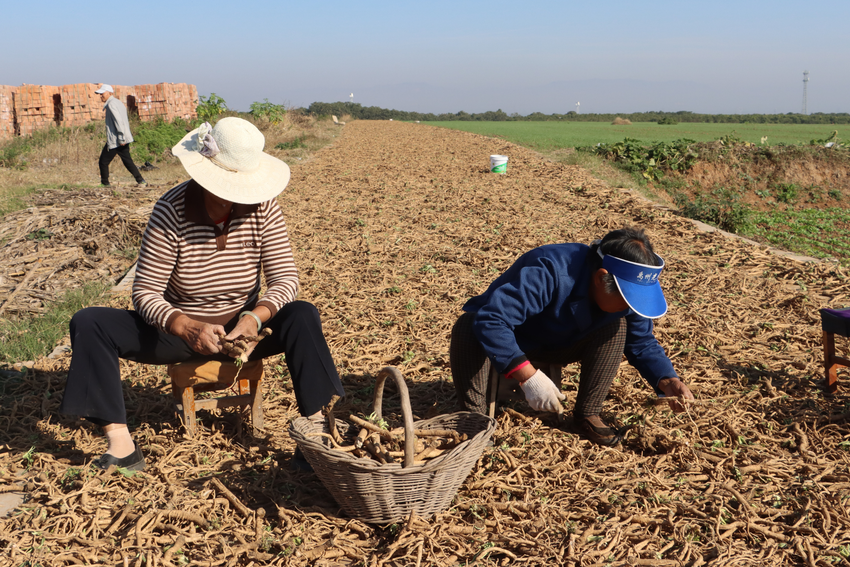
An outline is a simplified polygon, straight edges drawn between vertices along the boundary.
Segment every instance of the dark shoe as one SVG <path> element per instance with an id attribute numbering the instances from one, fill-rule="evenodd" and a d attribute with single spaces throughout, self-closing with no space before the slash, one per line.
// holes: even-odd
<path id="1" fill-rule="evenodd" d="M 315 472 L 312 466 L 306 459 L 300 449 L 301 448 L 296 447 L 290 465 L 291 469 L 295 471 L 302 472 Z"/>
<path id="2" fill-rule="evenodd" d="M 137 182 L 136 187 L 141 188 L 145 188 L 149 185 L 148 184 L 146 181 L 142 180 L 143 181 Z"/>
<path id="3" fill-rule="evenodd" d="M 123 458 L 117 458 L 109 454 L 105 454 L 93 462 L 93 466 L 101 470 L 107 470 L 111 465 L 131 471 L 140 471 L 144 469 L 146 464 L 142 453 L 137 443 L 134 442 L 135 450 L 133 453 Z"/>
<path id="4" fill-rule="evenodd" d="M 101 183 L 100 187 L 105 188 L 111 188 L 111 184 L 107 182 L 108 183 Z"/>
<path id="5" fill-rule="evenodd" d="M 598 416 L 592 416 L 582 417 L 576 416 L 574 423 L 576 430 L 582 435 L 594 443 L 604 446 L 615 446 L 621 442 L 631 427 L 627 426 L 619 429 L 611 428 Z"/>
<path id="6" fill-rule="evenodd" d="M 144 165 L 139 168 L 141 170 L 146 171 L 150 171 L 156 169 L 158 169 L 157 166 L 152 165 L 149 161 L 145 161 Z"/>

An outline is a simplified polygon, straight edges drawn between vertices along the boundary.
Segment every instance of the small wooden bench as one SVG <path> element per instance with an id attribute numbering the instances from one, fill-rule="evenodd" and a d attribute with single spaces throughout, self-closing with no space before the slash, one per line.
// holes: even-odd
<path id="1" fill-rule="evenodd" d="M 263 366 L 261 360 L 244 363 L 240 369 L 235 363 L 214 360 L 179 363 L 168 365 L 167 370 L 172 382 L 172 392 L 177 405 L 177 413 L 190 437 L 195 437 L 197 430 L 196 411 L 200 409 L 212 409 L 238 406 L 250 408 L 251 418 L 254 436 L 260 435 L 263 427 L 263 416 L 261 386 L 263 375 Z M 196 399 L 196 393 L 227 390 L 234 387 L 236 394 L 212 398 Z"/>
<path id="2" fill-rule="evenodd" d="M 835 352 L 835 335 L 850 337 L 850 309 L 838 310 L 824 308 L 820 310 L 823 334 L 824 362 L 827 391 L 833 393 L 837 391 L 838 385 L 837 371 L 839 367 L 850 367 L 850 360 L 844 357 L 837 356 Z"/>

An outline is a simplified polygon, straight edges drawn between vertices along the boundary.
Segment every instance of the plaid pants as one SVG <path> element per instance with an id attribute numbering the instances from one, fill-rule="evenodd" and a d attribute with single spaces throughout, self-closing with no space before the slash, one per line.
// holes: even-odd
<path id="1" fill-rule="evenodd" d="M 535 367 L 538 363 L 565 365 L 577 362 L 581 363 L 579 387 L 574 412 L 575 417 L 598 416 L 622 360 L 626 335 L 626 320 L 622 318 L 593 332 L 579 342 L 554 349 L 533 351 L 525 354 Z M 450 348 L 450 364 L 460 409 L 483 414 L 487 414 L 490 386 L 489 375 L 491 363 L 473 332 L 474 313 L 463 313 L 452 328 Z M 549 376 L 556 384 L 560 384 L 560 377 Z"/>

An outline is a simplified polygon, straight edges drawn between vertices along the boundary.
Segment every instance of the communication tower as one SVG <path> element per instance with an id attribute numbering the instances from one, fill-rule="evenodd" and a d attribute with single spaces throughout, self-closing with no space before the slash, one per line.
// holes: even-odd
<path id="1" fill-rule="evenodd" d="M 350 95 L 350 102 L 353 103 L 353 98 L 354 96 L 352 92 Z"/>
<path id="2" fill-rule="evenodd" d="M 804 76 L 803 80 L 804 86 L 803 92 L 802 109 L 802 114 L 807 116 L 807 84 L 809 80 L 808 76 L 809 72 L 804 70 L 803 76 Z"/>
<path id="3" fill-rule="evenodd" d="M 579 114 L 580 112 L 580 102 L 577 102 L 576 105 L 576 113 Z"/>

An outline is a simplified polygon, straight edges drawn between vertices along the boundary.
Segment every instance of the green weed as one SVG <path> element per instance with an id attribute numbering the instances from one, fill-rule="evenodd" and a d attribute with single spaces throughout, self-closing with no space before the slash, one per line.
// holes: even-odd
<path id="1" fill-rule="evenodd" d="M 793 183 L 776 183 L 774 191 L 774 195 L 777 201 L 783 203 L 792 204 L 796 201 L 799 191 L 799 187 Z"/>
<path id="2" fill-rule="evenodd" d="M 185 136 L 189 128 L 189 123 L 179 118 L 169 122 L 159 118 L 154 121 L 146 122 L 140 122 L 133 127 L 135 143 L 130 146 L 134 161 L 141 163 L 146 161 L 155 162 L 161 159 L 166 151 L 171 149 L 175 145 Z"/>
<path id="3" fill-rule="evenodd" d="M 659 181 L 667 171 L 684 172 L 691 168 L 696 162 L 698 155 L 690 146 L 696 142 L 689 139 L 681 139 L 670 142 L 658 142 L 648 145 L 636 139 L 626 138 L 622 141 L 611 144 L 602 144 L 589 148 L 579 148 L 584 151 L 589 151 L 614 162 L 628 171 L 635 173 L 650 181 Z"/>
<path id="4" fill-rule="evenodd" d="M 36 359 L 48 353 L 67 331 L 71 316 L 81 308 L 95 304 L 111 284 L 104 282 L 95 282 L 67 293 L 62 300 L 47 307 L 42 315 L 25 317 L 17 320 L 4 318 L 0 320 L 0 363 L 11 363 Z"/>
<path id="5" fill-rule="evenodd" d="M 205 122 L 213 122 L 224 112 L 228 110 L 225 100 L 214 93 L 210 93 L 209 97 L 200 96 L 196 110 L 199 124 Z"/>
<path id="6" fill-rule="evenodd" d="M 272 123 L 279 123 L 283 118 L 286 112 L 285 106 L 270 103 L 267 98 L 262 102 L 253 102 L 250 106 L 250 113 L 254 118 L 267 120 Z"/>
<path id="7" fill-rule="evenodd" d="M 842 208 L 826 208 L 763 212 L 753 211 L 749 213 L 747 225 L 742 229 L 742 235 L 765 241 L 776 247 L 819 258 L 831 257 L 850 258 L 850 212 Z"/>
<path id="8" fill-rule="evenodd" d="M 297 137 L 293 140 L 288 142 L 283 142 L 276 145 L 275 148 L 279 150 L 288 150 L 301 148 L 305 148 L 307 147 L 302 137 Z"/>
<path id="9" fill-rule="evenodd" d="M 710 224 L 727 231 L 736 233 L 747 229 L 751 223 L 752 212 L 750 208 L 740 202 L 740 195 L 734 193 L 728 189 L 720 188 L 707 195 L 698 195 L 692 200 L 682 193 L 674 196 L 676 205 L 684 216 Z"/>

